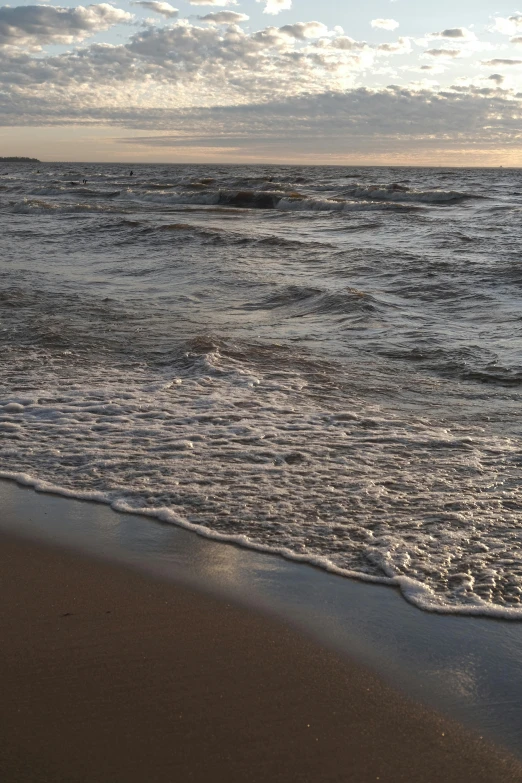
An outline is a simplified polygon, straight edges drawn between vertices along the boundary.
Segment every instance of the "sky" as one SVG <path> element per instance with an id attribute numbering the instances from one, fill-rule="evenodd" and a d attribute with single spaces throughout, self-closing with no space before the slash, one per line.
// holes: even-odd
<path id="1" fill-rule="evenodd" d="M 70 0 L 60 3 L 45 2 L 29 5 L 0 5 L 0 156 L 27 155 L 46 160 L 76 161 L 289 163 L 369 165 L 522 166 L 522 10 L 503 0 L 494 6 L 489 0 L 441 0 L 421 3 L 417 0 L 371 0 L 342 3 L 326 0 L 123 0 L 79 6 Z"/>

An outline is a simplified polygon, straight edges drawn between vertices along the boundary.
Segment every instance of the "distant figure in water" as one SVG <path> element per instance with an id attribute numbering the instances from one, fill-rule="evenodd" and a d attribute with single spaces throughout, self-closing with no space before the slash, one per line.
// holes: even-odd
<path id="1" fill-rule="evenodd" d="M 129 176 L 133 176 L 133 172 L 131 169 Z"/>
<path id="2" fill-rule="evenodd" d="M 87 184 L 87 180 L 85 179 L 82 180 L 83 184 Z"/>

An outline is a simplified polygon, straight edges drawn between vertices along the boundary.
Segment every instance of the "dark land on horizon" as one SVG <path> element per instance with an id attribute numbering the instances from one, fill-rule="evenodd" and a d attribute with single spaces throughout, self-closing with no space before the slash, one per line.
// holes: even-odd
<path id="1" fill-rule="evenodd" d="M 42 162 L 38 159 L 29 157 L 23 157 L 13 156 L 11 157 L 0 157 L 0 162 L 30 162 L 38 163 Z"/>

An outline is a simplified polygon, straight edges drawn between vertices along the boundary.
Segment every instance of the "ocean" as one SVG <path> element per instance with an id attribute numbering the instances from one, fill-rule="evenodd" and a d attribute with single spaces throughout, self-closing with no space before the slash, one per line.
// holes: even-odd
<path id="1" fill-rule="evenodd" d="M 131 511 L 190 529 L 203 535 L 310 563 L 337 574 L 398 586 L 407 600 L 426 610 L 522 619 L 522 415 L 522 171 L 506 169 L 378 168 L 281 166 L 131 165 L 100 164 L 0 163 L 0 476 L 38 489 L 110 504 L 117 511 Z"/>

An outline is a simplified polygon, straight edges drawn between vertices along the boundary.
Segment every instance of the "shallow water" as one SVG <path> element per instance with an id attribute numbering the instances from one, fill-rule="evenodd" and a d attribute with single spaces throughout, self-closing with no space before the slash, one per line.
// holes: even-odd
<path id="1" fill-rule="evenodd" d="M 346 575 L 399 584 L 405 596 L 423 609 L 522 617 L 521 467 L 520 404 L 522 384 L 520 282 L 522 191 L 519 171 L 292 167 L 135 166 L 132 178 L 124 166 L 52 164 L 3 164 L 0 170 L 1 255 L 0 276 L 0 475 L 74 496 L 93 498 L 197 529 L 200 533 L 282 553 Z"/>

